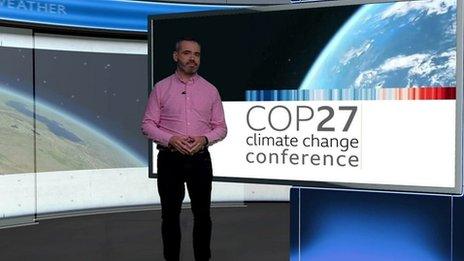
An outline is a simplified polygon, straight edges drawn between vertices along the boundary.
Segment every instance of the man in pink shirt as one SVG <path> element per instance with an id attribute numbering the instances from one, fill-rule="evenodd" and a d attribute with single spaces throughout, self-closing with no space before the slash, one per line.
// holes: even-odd
<path id="1" fill-rule="evenodd" d="M 179 260 L 181 236 L 180 219 L 181 206 L 185 195 L 184 183 L 186 183 L 191 201 L 191 206 L 194 217 L 193 240 L 194 253 L 196 261 L 209 260 L 211 256 L 210 245 L 212 223 L 210 215 L 212 176 L 212 167 L 210 155 L 207 147 L 225 138 L 227 131 L 221 99 L 217 89 L 213 85 L 197 74 L 200 63 L 201 49 L 200 44 L 192 38 L 183 38 L 176 43 L 173 58 L 177 65 L 175 73 L 157 83 L 149 97 L 142 123 L 141 128 L 144 135 L 158 144 L 157 180 L 162 210 L 162 234 L 165 260 Z"/>

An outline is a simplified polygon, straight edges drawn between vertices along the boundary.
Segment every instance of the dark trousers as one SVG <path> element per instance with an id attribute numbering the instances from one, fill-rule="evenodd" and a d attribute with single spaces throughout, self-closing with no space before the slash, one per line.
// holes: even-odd
<path id="1" fill-rule="evenodd" d="M 182 203 L 185 195 L 184 183 L 186 183 L 191 201 L 191 208 L 194 216 L 193 239 L 194 256 L 196 261 L 209 260 L 211 256 L 210 245 L 212 225 L 210 214 L 212 179 L 212 168 L 210 155 L 207 150 L 203 151 L 191 156 L 181 154 L 177 152 L 167 151 L 159 151 L 157 164 L 158 184 L 158 191 L 161 199 L 162 215 L 162 233 L 164 256 L 167 261 L 179 261 L 181 239 L 180 220 L 180 215 Z"/>

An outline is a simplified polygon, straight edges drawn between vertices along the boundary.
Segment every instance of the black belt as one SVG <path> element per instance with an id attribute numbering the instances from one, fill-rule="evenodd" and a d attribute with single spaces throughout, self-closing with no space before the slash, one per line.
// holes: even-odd
<path id="1" fill-rule="evenodd" d="M 168 147 L 161 145 L 158 144 L 156 147 L 161 153 L 161 151 L 166 152 L 176 152 L 181 153 L 176 150 L 176 149 L 169 147 Z M 203 148 L 196 153 L 203 153 L 208 152 L 208 147 L 205 147 Z"/>
<path id="2" fill-rule="evenodd" d="M 160 145 L 157 145 L 156 148 L 160 151 L 168 151 L 173 152 L 177 151 L 176 149 Z"/>

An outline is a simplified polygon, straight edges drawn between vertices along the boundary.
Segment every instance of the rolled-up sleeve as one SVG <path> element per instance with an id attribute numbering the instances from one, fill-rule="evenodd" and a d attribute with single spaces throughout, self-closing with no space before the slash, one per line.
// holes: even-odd
<path id="1" fill-rule="evenodd" d="M 155 87 L 150 94 L 142 121 L 141 126 L 142 133 L 148 138 L 159 144 L 167 147 L 169 145 L 169 141 L 173 135 L 167 132 L 162 130 L 159 128 L 160 120 L 160 112 L 161 108 L 159 99 L 158 94 L 158 89 L 155 85 Z"/>
<path id="2" fill-rule="evenodd" d="M 213 102 L 212 109 L 211 118 L 210 123 L 211 131 L 205 134 L 208 140 L 208 145 L 211 145 L 225 138 L 227 134 L 227 127 L 225 119 L 224 111 L 222 103 L 221 98 L 218 92 L 216 92 L 215 98 Z"/>

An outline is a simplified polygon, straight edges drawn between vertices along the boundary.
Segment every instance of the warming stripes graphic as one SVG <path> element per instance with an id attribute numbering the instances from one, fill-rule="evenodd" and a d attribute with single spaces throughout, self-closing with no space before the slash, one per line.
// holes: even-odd
<path id="1" fill-rule="evenodd" d="M 392 88 L 365 88 L 355 89 L 351 88 L 341 89 L 311 89 L 299 90 L 295 89 L 289 90 L 246 90 L 246 101 L 308 101 L 363 100 L 437 100 L 456 99 L 456 87 L 429 87 Z"/>

